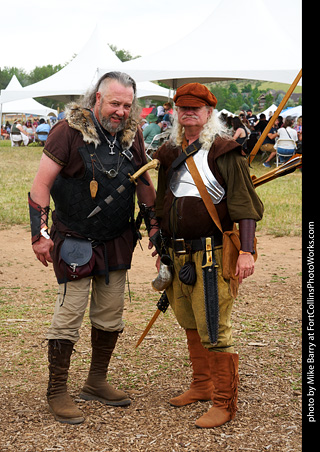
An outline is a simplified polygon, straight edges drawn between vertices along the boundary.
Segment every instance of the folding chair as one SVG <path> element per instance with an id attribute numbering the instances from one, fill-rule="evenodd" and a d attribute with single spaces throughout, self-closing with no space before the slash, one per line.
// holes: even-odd
<path id="1" fill-rule="evenodd" d="M 276 167 L 278 167 L 280 162 L 279 156 L 280 157 L 285 157 L 289 158 L 296 153 L 296 144 L 294 140 L 287 138 L 289 139 L 281 139 L 279 138 L 276 143 L 276 149 L 277 153 L 276 154 Z M 281 154 L 281 150 L 279 153 L 278 148 L 280 147 L 281 149 L 281 143 L 283 142 L 287 143 L 285 144 L 291 143 L 294 149 L 292 155 L 285 154 Z"/>
<path id="2" fill-rule="evenodd" d="M 40 139 L 41 136 L 42 140 L 40 141 L 46 141 L 46 140 L 48 136 L 48 132 L 43 131 L 39 131 L 38 133 L 37 131 L 37 134 Z"/>
<path id="3" fill-rule="evenodd" d="M 169 130 L 156 135 L 155 135 L 152 141 L 148 146 L 146 150 L 146 154 L 148 159 L 150 160 L 154 159 L 152 157 L 154 153 L 163 143 L 169 139 L 170 134 L 170 130 Z"/>

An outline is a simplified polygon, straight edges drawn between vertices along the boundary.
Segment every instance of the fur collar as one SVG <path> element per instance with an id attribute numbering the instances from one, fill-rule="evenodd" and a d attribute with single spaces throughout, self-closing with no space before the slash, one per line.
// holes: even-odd
<path id="1" fill-rule="evenodd" d="M 70 103 L 66 108 L 65 117 L 70 127 L 79 131 L 82 135 L 85 142 L 94 144 L 95 148 L 101 144 L 101 142 L 95 126 L 91 116 L 91 112 L 87 109 L 83 108 L 75 103 Z M 133 118 L 129 115 L 125 128 L 122 132 L 119 140 L 121 145 L 123 149 L 128 149 L 132 146 L 138 127 L 138 122 Z"/>

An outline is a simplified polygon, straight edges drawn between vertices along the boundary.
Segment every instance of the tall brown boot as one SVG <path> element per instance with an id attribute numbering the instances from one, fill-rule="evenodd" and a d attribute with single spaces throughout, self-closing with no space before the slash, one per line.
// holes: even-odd
<path id="1" fill-rule="evenodd" d="M 73 343 L 68 340 L 57 340 L 48 340 L 49 379 L 47 394 L 47 399 L 50 411 L 52 412 L 56 420 L 62 423 L 75 424 L 83 423 L 84 419 L 82 412 L 75 405 L 67 391 L 67 385 L 68 373 L 70 365 L 70 359 L 73 348 Z"/>
<path id="2" fill-rule="evenodd" d="M 88 377 L 79 397 L 85 400 L 97 400 L 105 404 L 115 406 L 125 406 L 130 405 L 131 401 L 123 391 L 115 389 L 111 385 L 107 383 L 106 378 L 108 367 L 112 353 L 114 349 L 118 338 L 119 332 L 110 332 L 97 329 L 93 326 L 91 332 L 92 354 L 91 364 Z"/>
<path id="3" fill-rule="evenodd" d="M 210 365 L 212 378 L 214 386 L 213 393 L 213 405 L 208 412 L 198 419 L 195 424 L 197 427 L 204 428 L 211 428 L 220 426 L 234 418 L 237 410 L 238 386 L 239 381 L 238 368 L 239 358 L 238 354 L 221 352 L 210 352 L 211 354 Z"/>
<path id="4" fill-rule="evenodd" d="M 211 352 L 204 348 L 202 344 L 197 330 L 187 329 L 186 331 L 189 354 L 193 370 L 193 379 L 190 386 L 190 389 L 184 393 L 174 398 L 169 401 L 171 405 L 178 407 L 184 406 L 199 401 L 204 401 L 211 400 L 212 396 L 213 384 L 211 378 L 209 363 L 209 359 Z"/>

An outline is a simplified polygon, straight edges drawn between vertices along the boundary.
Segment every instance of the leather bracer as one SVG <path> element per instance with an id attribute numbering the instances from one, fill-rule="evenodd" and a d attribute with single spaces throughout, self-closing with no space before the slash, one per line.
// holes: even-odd
<path id="1" fill-rule="evenodd" d="M 241 219 L 243 220 L 239 220 L 239 227 L 241 246 L 241 250 L 245 252 L 249 252 L 253 254 L 254 252 L 254 241 L 256 225 L 256 221 L 252 219 Z"/>
<path id="2" fill-rule="evenodd" d="M 50 206 L 42 207 L 33 201 L 30 196 L 30 193 L 28 193 L 28 199 L 30 218 L 31 234 L 32 240 L 32 244 L 39 240 L 41 236 L 42 236 L 48 239 L 50 237 L 48 233 L 48 217 Z"/>

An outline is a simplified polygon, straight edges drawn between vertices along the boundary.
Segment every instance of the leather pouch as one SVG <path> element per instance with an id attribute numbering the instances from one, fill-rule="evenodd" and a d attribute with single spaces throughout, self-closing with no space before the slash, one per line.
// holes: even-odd
<path id="1" fill-rule="evenodd" d="M 64 274 L 67 279 L 70 280 L 80 279 L 89 276 L 92 272 L 95 262 L 95 256 L 92 250 L 92 246 L 90 241 L 84 239 L 80 239 L 72 237 L 66 237 L 61 247 L 59 263 Z"/>
<path id="2" fill-rule="evenodd" d="M 231 293 L 234 298 L 237 296 L 238 290 L 238 276 L 235 277 L 237 260 L 238 258 L 241 245 L 240 238 L 239 230 L 235 228 L 230 231 L 225 231 L 223 234 L 223 256 L 222 260 L 223 276 L 225 279 L 230 280 L 230 289 Z M 255 262 L 258 256 L 257 251 L 257 241 L 254 237 L 254 249 L 255 253 L 253 255 Z"/>
<path id="3" fill-rule="evenodd" d="M 194 262 L 186 262 L 180 270 L 179 273 L 179 278 L 181 282 L 187 285 L 194 285 L 196 282 L 197 277 Z"/>

